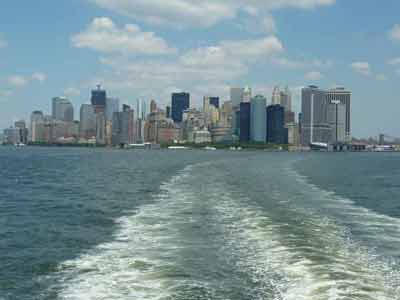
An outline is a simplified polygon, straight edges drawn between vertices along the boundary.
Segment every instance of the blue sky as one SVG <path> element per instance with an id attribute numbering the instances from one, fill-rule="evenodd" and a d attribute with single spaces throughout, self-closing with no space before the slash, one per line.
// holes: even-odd
<path id="1" fill-rule="evenodd" d="M 31 110 L 40 109 L 50 113 L 50 103 L 52 96 L 67 95 L 74 104 L 77 113 L 80 104 L 88 102 L 91 88 L 100 82 L 112 96 L 119 97 L 122 103 L 135 103 L 136 99 L 155 99 L 162 104 L 168 104 L 172 91 L 183 90 L 191 92 L 193 105 L 199 105 L 203 95 L 218 95 L 227 101 L 230 86 L 250 85 L 255 93 L 263 93 L 270 101 L 273 85 L 288 85 L 293 89 L 295 108 L 300 108 L 299 90 L 304 85 L 315 84 L 325 88 L 342 85 L 352 90 L 353 134 L 357 136 L 376 135 L 381 132 L 394 136 L 400 136 L 399 128 L 400 98 L 396 88 L 400 79 L 400 25 L 400 1 L 394 0 L 377 1 L 373 0 L 210 0 L 73 0 L 65 1 L 43 0 L 32 1 L 20 0 L 2 0 L 0 15 L 0 128 L 8 127 L 15 119 L 28 118 Z"/>

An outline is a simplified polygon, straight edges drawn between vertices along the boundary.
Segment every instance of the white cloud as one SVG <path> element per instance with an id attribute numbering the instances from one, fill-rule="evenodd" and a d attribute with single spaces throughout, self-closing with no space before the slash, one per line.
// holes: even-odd
<path id="1" fill-rule="evenodd" d="M 262 24 L 264 28 L 266 33 L 275 33 L 277 30 L 275 19 L 270 15 L 268 15 L 263 19 Z"/>
<path id="2" fill-rule="evenodd" d="M 14 75 L 7 78 L 7 80 L 8 84 L 15 87 L 22 87 L 28 84 L 29 82 L 29 80 L 22 76 L 18 75 Z"/>
<path id="3" fill-rule="evenodd" d="M 398 57 L 396 58 L 390 59 L 387 63 L 390 65 L 396 66 L 394 65 L 400 65 L 400 57 Z"/>
<path id="4" fill-rule="evenodd" d="M 75 96 L 79 96 L 81 92 L 80 93 L 80 89 L 72 87 L 69 87 L 64 90 L 64 95 L 67 96 L 71 97 Z"/>
<path id="5" fill-rule="evenodd" d="M 390 39 L 396 41 L 400 41 L 400 24 L 395 24 L 393 28 L 389 31 L 389 35 L 388 33 Z"/>
<path id="6" fill-rule="evenodd" d="M 259 13 L 287 7 L 306 9 L 322 6 L 333 5 L 336 0 L 233 0 L 229 1 L 223 0 L 157 0 L 87 0 L 109 10 L 149 23 L 159 25 L 171 25 L 180 28 L 184 28 L 188 26 L 203 27 L 208 27 L 216 24 L 224 20 L 235 18 L 240 10 L 246 11 L 248 14 L 255 15 Z"/>
<path id="7" fill-rule="evenodd" d="M 355 72 L 364 76 L 370 76 L 372 72 L 371 73 L 371 68 L 369 63 L 367 62 L 360 61 L 358 62 L 353 62 L 350 66 Z"/>
<path id="8" fill-rule="evenodd" d="M 43 82 L 47 80 L 47 75 L 41 72 L 37 72 L 33 74 L 32 75 L 32 79 L 35 80 L 36 80 L 42 83 Z"/>
<path id="9" fill-rule="evenodd" d="M 154 55 L 175 53 L 176 49 L 172 48 L 167 45 L 166 41 L 161 38 L 156 36 L 153 32 L 143 32 L 136 24 L 126 24 L 123 28 L 119 28 L 111 19 L 103 17 L 104 18 L 95 18 L 89 26 L 82 32 L 72 36 L 71 40 L 74 47 L 81 48 L 87 48 L 108 53 L 120 53 L 146 55 Z"/>
<path id="10" fill-rule="evenodd" d="M 291 69 L 312 68 L 329 68 L 333 66 L 333 62 L 330 60 L 312 59 L 314 60 L 295 60 L 289 59 L 285 57 L 272 57 L 271 62 L 274 64 L 284 68 Z"/>
<path id="11" fill-rule="evenodd" d="M 139 97 L 170 99 L 169 91 L 175 89 L 192 91 L 196 97 L 202 94 L 219 93 L 224 90 L 228 85 L 233 84 L 243 76 L 247 74 L 252 64 L 267 62 L 270 57 L 284 50 L 283 46 L 279 40 L 273 36 L 252 40 L 222 41 L 214 45 L 190 50 L 178 57 L 172 59 L 164 58 L 143 60 L 118 57 L 112 57 L 100 58 L 103 64 L 111 68 L 106 78 L 93 78 L 90 85 L 100 82 L 112 90 L 133 93 Z"/>
<path id="12" fill-rule="evenodd" d="M 312 72 L 308 72 L 305 76 L 305 79 L 311 81 L 318 81 L 322 79 L 323 77 L 322 73 L 318 71 L 310 71 Z"/>

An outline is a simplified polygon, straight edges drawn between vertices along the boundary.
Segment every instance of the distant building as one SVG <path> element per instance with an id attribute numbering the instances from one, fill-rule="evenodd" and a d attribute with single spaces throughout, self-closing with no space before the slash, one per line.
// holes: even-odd
<path id="1" fill-rule="evenodd" d="M 279 86 L 275 86 L 273 90 L 273 91 L 271 99 L 271 104 L 274 105 L 280 105 L 281 103 L 281 94 Z"/>
<path id="2" fill-rule="evenodd" d="M 240 105 L 240 120 L 239 118 L 240 126 L 240 132 L 239 136 L 240 142 L 249 142 L 250 140 L 251 117 L 251 104 L 247 102 L 242 102 Z"/>
<path id="3" fill-rule="evenodd" d="M 122 112 L 115 112 L 113 116 L 112 129 L 112 145 L 124 145 L 133 144 L 135 141 L 134 110 L 132 110 L 130 106 L 124 104 Z"/>
<path id="4" fill-rule="evenodd" d="M 18 131 L 19 129 L 19 143 L 26 144 L 27 144 L 28 140 L 29 131 L 27 127 L 26 128 L 26 123 L 24 120 L 20 120 L 15 122 L 14 126 Z"/>
<path id="5" fill-rule="evenodd" d="M 118 98 L 106 98 L 105 112 L 105 116 L 107 121 L 112 121 L 113 115 L 115 112 L 119 112 L 120 110 L 120 102 Z"/>
<path id="6" fill-rule="evenodd" d="M 298 124 L 294 123 L 285 124 L 288 131 L 288 144 L 292 145 L 297 146 L 300 144 L 299 127 Z"/>
<path id="7" fill-rule="evenodd" d="M 91 91 L 91 104 L 93 105 L 95 112 L 96 113 L 101 112 L 105 112 L 105 110 L 107 99 L 107 95 L 105 90 L 101 89 L 101 86 L 99 85 L 98 84 L 97 89 Z"/>
<path id="8" fill-rule="evenodd" d="M 150 105 L 150 113 L 152 113 L 156 112 L 158 108 L 157 109 L 157 104 L 155 100 L 151 100 Z"/>
<path id="9" fill-rule="evenodd" d="M 243 102 L 244 96 L 244 88 L 233 87 L 231 88 L 230 89 L 230 98 L 233 107 L 239 107 L 240 103 Z"/>
<path id="10" fill-rule="evenodd" d="M 267 107 L 267 142 L 273 144 L 288 144 L 288 129 L 284 127 L 284 107 L 278 104 L 276 105 L 271 105 Z"/>
<path id="11" fill-rule="evenodd" d="M 218 109 L 220 108 L 220 98 L 218 97 L 209 97 L 209 104 L 213 106 Z"/>
<path id="12" fill-rule="evenodd" d="M 284 107 L 285 111 L 285 113 L 292 113 L 292 95 L 290 90 L 288 86 L 286 86 L 285 90 L 280 92 L 280 105 L 282 105 Z"/>
<path id="13" fill-rule="evenodd" d="M 252 89 L 250 87 L 246 86 L 244 89 L 243 93 L 243 97 L 242 101 L 245 102 L 250 102 L 252 97 Z"/>
<path id="14" fill-rule="evenodd" d="M 326 98 L 325 91 L 315 86 L 309 86 L 309 87 L 302 89 L 302 109 L 301 132 L 302 132 L 301 139 L 302 146 L 308 146 L 313 143 L 329 143 L 331 136 L 331 128 L 327 118 L 328 106 L 329 104 Z"/>
<path id="15" fill-rule="evenodd" d="M 206 129 L 202 129 L 198 130 L 195 130 L 193 134 L 193 139 L 195 144 L 201 144 L 210 143 L 212 142 L 211 133 Z"/>
<path id="16" fill-rule="evenodd" d="M 352 95 L 351 91 L 344 89 L 346 88 L 340 87 L 335 87 L 337 88 L 326 90 L 325 92 L 328 103 L 335 103 L 340 102 L 341 106 L 342 104 L 342 110 L 344 107 L 345 121 L 344 119 L 345 127 L 345 141 L 350 143 L 351 139 L 351 95 Z"/>
<path id="17" fill-rule="evenodd" d="M 347 138 L 346 131 L 346 105 L 339 100 L 331 100 L 328 106 L 328 112 L 327 114 L 328 122 L 331 127 L 331 134 L 330 143 L 344 143 L 347 141 L 346 136 Z"/>
<path id="18" fill-rule="evenodd" d="M 104 112 L 98 111 L 96 114 L 96 143 L 101 145 L 105 145 L 106 143 L 106 120 Z"/>
<path id="19" fill-rule="evenodd" d="M 67 98 L 63 97 L 56 97 L 52 99 L 52 117 L 56 120 L 58 120 L 66 122 L 73 122 L 74 120 L 74 109 L 72 104 Z"/>
<path id="20" fill-rule="evenodd" d="M 40 131 L 41 127 L 40 129 L 39 124 L 43 123 L 44 116 L 42 111 L 35 111 L 31 113 L 30 121 L 29 140 L 33 142 L 37 142 L 42 135 L 42 134 Z"/>
<path id="21" fill-rule="evenodd" d="M 3 143 L 6 144 L 11 145 L 15 145 L 21 142 L 20 129 L 12 127 L 8 128 L 3 130 Z"/>
<path id="22" fill-rule="evenodd" d="M 327 90 L 322 90 L 315 86 L 310 86 L 302 90 L 302 114 L 300 127 L 301 131 L 301 141 L 302 145 L 307 146 L 313 143 L 326 143 L 349 142 L 351 135 L 351 121 L 350 117 L 351 101 L 351 92 L 342 88 L 338 88 Z"/>
<path id="23" fill-rule="evenodd" d="M 96 116 L 95 111 L 93 106 L 89 104 L 82 104 L 80 110 L 80 123 L 79 134 L 81 138 L 87 139 L 92 138 L 96 136 Z"/>
<path id="24" fill-rule="evenodd" d="M 261 95 L 256 95 L 258 96 L 253 97 L 251 101 L 251 141 L 265 143 L 266 139 L 266 101 L 267 101 L 265 97 Z"/>
<path id="25" fill-rule="evenodd" d="M 170 120 L 171 116 L 171 106 L 166 106 L 166 118 L 169 118 Z"/>
<path id="26" fill-rule="evenodd" d="M 188 93 L 173 93 L 172 96 L 172 113 L 171 111 L 172 118 L 175 123 L 181 123 L 183 119 L 183 112 L 188 109 L 189 109 L 190 105 L 190 94 Z"/>

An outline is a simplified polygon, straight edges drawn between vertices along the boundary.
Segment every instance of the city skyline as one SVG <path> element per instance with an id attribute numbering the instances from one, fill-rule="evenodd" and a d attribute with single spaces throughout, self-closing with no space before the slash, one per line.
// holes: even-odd
<path id="1" fill-rule="evenodd" d="M 53 96 L 67 96 L 74 106 L 76 115 L 81 104 L 88 103 L 88 90 L 99 82 L 115 97 L 135 108 L 136 99 L 155 100 L 163 106 L 169 104 L 171 92 L 190 91 L 193 106 L 201 107 L 204 95 L 219 96 L 222 103 L 229 99 L 229 86 L 251 86 L 253 95 L 261 94 L 266 96 L 269 103 L 275 85 L 292 87 L 294 111 L 299 112 L 301 104 L 300 97 L 301 88 L 313 84 L 326 88 L 341 84 L 352 91 L 352 134 L 357 137 L 377 136 L 379 132 L 398 137 L 397 115 L 399 108 L 396 86 L 399 76 L 400 21 L 396 13 L 400 8 L 398 1 L 389 0 L 380 6 L 371 0 L 360 3 L 329 0 L 287 1 L 233 1 L 227 4 L 222 1 L 205 2 L 201 5 L 189 0 L 179 0 L 177 5 L 151 1 L 140 6 L 136 0 L 130 1 L 83 0 L 56 4 L 50 1 L 43 1 L 40 5 L 18 1 L 6 1 L 0 14 L 4 24 L 0 29 L 0 127 L 5 128 L 19 119 L 27 119 L 30 113 L 38 108 L 49 113 Z M 377 104 L 386 108 L 384 113 L 376 114 Z M 13 16 L 18 15 L 22 21 L 16 24 Z M 337 19 L 341 22 L 323 22 L 327 19 Z M 361 11 L 360 15 L 351 14 L 353 10 Z M 137 14 L 132 7 L 136 7 L 141 13 Z"/>

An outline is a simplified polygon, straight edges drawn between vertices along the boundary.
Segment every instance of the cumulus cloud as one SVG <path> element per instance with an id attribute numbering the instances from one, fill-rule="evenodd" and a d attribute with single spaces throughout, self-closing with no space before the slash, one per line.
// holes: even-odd
<path id="1" fill-rule="evenodd" d="M 65 89 L 64 90 L 64 95 L 67 96 L 71 97 L 74 96 L 79 96 L 81 92 L 80 93 L 80 89 L 73 87 L 69 87 Z"/>
<path id="2" fill-rule="evenodd" d="M 87 48 L 101 52 L 112 53 L 138 54 L 141 55 L 155 55 L 176 53 L 176 49 L 169 47 L 165 40 L 157 36 L 152 32 L 145 32 L 140 29 L 140 27 L 134 24 L 128 24 L 121 28 L 120 28 L 109 18 L 104 17 L 100 18 L 95 18 L 89 26 L 83 31 L 71 37 L 72 46 L 79 48 Z"/>
<path id="3" fill-rule="evenodd" d="M 223 0 L 204 0 L 202 1 L 194 0 L 95 0 L 87 0 L 99 6 L 110 10 L 148 23 L 160 25 L 171 25 L 177 27 L 184 28 L 188 26 L 207 27 L 214 25 L 221 21 L 235 18 L 240 10 L 246 11 L 248 13 L 254 15 L 261 11 L 268 11 L 288 7 L 306 9 L 313 8 L 319 6 L 325 6 L 334 4 L 336 0 L 233 0 L 229 1 Z"/>
<path id="4" fill-rule="evenodd" d="M 322 73 L 318 71 L 313 71 L 306 73 L 305 78 L 306 80 L 313 81 L 318 81 L 322 79 L 323 77 Z"/>
<path id="5" fill-rule="evenodd" d="M 112 69 L 108 73 L 107 78 L 93 78 L 92 84 L 101 82 L 111 89 L 120 91 L 124 90 L 139 96 L 149 98 L 160 98 L 169 99 L 171 89 L 188 90 L 198 94 L 208 94 L 213 93 L 217 94 L 224 90 L 228 85 L 232 84 L 248 73 L 251 66 L 258 63 L 267 62 L 271 56 L 284 51 L 282 43 L 275 36 L 268 36 L 263 38 L 250 40 L 223 41 L 207 47 L 201 47 L 187 51 L 180 56 L 172 59 L 165 58 L 153 59 L 131 59 L 120 57 L 102 57 L 100 62 Z"/>
<path id="6" fill-rule="evenodd" d="M 333 61 L 329 60 L 314 59 L 310 60 L 296 60 L 290 59 L 286 57 L 272 57 L 271 60 L 272 63 L 281 67 L 289 69 L 313 68 L 325 68 L 323 69 L 329 68 L 333 66 Z"/>
<path id="7" fill-rule="evenodd" d="M 389 35 L 388 33 L 390 39 L 396 41 L 400 41 L 400 24 L 395 24 L 393 28 L 389 31 Z"/>
<path id="8" fill-rule="evenodd" d="M 29 80 L 23 76 L 18 75 L 14 75 L 7 78 L 7 80 L 8 84 L 15 87 L 22 87 L 28 84 Z"/>
<path id="9" fill-rule="evenodd" d="M 371 73 L 371 68 L 369 63 L 367 62 L 360 61 L 358 62 L 353 62 L 350 66 L 353 70 L 355 72 L 364 76 L 370 76 L 372 72 Z"/>
<path id="10" fill-rule="evenodd" d="M 391 65 L 395 66 L 400 65 L 400 57 L 395 58 L 391 59 L 387 62 L 390 66 Z"/>
<path id="11" fill-rule="evenodd" d="M 36 73 L 32 74 L 32 79 L 38 81 L 42 83 L 43 82 L 47 80 L 47 75 L 41 72 L 34 72 Z"/>
<path id="12" fill-rule="evenodd" d="M 275 20 L 271 15 L 266 15 L 268 16 L 265 16 L 262 22 L 262 24 L 266 33 L 275 33 L 277 30 L 277 28 Z"/>

